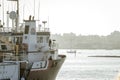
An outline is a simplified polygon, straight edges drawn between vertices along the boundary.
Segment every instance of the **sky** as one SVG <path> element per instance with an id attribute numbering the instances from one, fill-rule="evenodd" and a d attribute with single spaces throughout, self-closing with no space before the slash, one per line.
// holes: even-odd
<path id="1" fill-rule="evenodd" d="M 88 35 L 108 35 L 115 30 L 120 31 L 120 0 L 29 0 L 20 0 L 20 8 L 22 8 L 21 11 L 20 11 L 25 19 L 28 19 L 29 14 L 30 15 L 34 15 L 35 13 L 35 19 L 40 20 L 40 21 L 44 20 L 48 21 L 48 23 L 47 28 L 49 25 L 50 30 L 53 34 L 58 33 L 59 35 L 59 33 L 63 34 L 64 33 L 68 33 L 72 32 L 77 34 Z M 34 1 L 35 1 L 35 5 L 34 6 Z"/>
<path id="2" fill-rule="evenodd" d="M 50 18 L 51 22 L 50 26 L 53 26 L 52 31 L 56 33 L 72 32 L 77 34 L 90 35 L 88 34 L 101 35 L 107 35 L 114 31 L 115 30 L 120 30 L 120 0 L 52 0 L 50 4 Z"/>

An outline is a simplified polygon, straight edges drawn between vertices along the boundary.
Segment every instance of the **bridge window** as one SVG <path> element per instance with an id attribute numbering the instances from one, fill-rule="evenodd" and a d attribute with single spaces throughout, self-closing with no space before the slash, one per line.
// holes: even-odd
<path id="1" fill-rule="evenodd" d="M 39 37 L 37 37 L 37 43 L 41 42 L 40 41 Z"/>
<path id="2" fill-rule="evenodd" d="M 43 43 L 43 37 L 37 37 L 37 43 Z"/>
<path id="3" fill-rule="evenodd" d="M 43 43 L 43 37 L 40 37 L 40 43 Z"/>
<path id="4" fill-rule="evenodd" d="M 49 41 L 49 37 L 46 37 L 46 43 L 50 42 Z"/>
<path id="5" fill-rule="evenodd" d="M 3 50 L 7 50 L 7 49 L 6 45 L 1 45 L 1 49 Z"/>
<path id="6" fill-rule="evenodd" d="M 28 34 L 29 32 L 29 25 L 25 25 L 25 34 Z"/>
<path id="7" fill-rule="evenodd" d="M 31 34 L 34 35 L 35 35 L 35 28 L 32 28 L 31 30 Z"/>

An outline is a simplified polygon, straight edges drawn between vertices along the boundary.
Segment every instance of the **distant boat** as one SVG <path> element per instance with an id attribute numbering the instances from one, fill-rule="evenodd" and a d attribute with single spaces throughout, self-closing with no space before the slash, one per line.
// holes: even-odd
<path id="1" fill-rule="evenodd" d="M 78 52 L 75 50 L 68 50 L 67 53 L 74 54 L 76 58 L 76 54 Z"/>
<path id="2" fill-rule="evenodd" d="M 76 53 L 76 50 L 70 50 L 68 51 L 66 52 L 68 53 Z"/>
<path id="3" fill-rule="evenodd" d="M 70 41 L 70 50 L 67 51 L 67 53 L 76 53 L 76 50 L 74 50 L 73 45 L 73 38 L 71 38 Z"/>

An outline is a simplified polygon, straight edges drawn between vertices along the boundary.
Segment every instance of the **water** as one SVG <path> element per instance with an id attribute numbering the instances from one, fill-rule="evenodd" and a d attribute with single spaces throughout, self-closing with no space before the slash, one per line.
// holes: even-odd
<path id="1" fill-rule="evenodd" d="M 60 53 L 67 55 L 67 57 L 56 79 L 57 80 L 116 80 L 116 77 L 120 71 L 120 58 L 111 58 L 95 57 L 89 57 L 87 56 L 102 55 L 115 55 L 120 56 L 120 50 L 77 50 L 77 54 L 76 58 L 74 54 L 69 54 L 71 53 L 67 54 L 66 51 L 67 50 L 59 50 L 59 54 Z"/>

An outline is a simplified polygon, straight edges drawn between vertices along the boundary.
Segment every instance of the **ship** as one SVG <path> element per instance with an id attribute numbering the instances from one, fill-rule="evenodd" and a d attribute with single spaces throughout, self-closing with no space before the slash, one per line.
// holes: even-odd
<path id="1" fill-rule="evenodd" d="M 51 38 L 50 30 L 44 26 L 48 22 L 46 21 L 42 21 L 43 25 L 44 25 L 43 29 L 37 30 L 37 25 L 36 22 L 38 21 L 33 18 L 35 17 L 30 15 L 28 19 L 23 21 L 22 29 L 19 25 L 19 18 L 20 16 L 18 6 L 19 2 L 19 0 L 10 0 L 12 1 L 16 1 L 17 3 L 17 8 L 18 10 L 9 12 L 7 15 L 14 21 L 15 25 L 14 25 L 11 27 L 2 25 L 1 20 L 0 21 L 0 80 L 55 80 L 59 71 L 61 68 L 66 58 L 66 55 L 58 54 L 58 46 L 56 42 L 56 40 L 52 39 Z"/>

